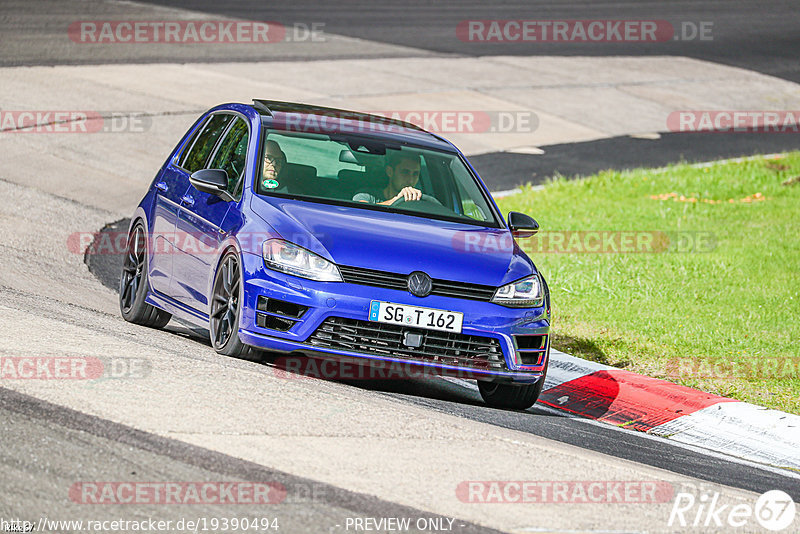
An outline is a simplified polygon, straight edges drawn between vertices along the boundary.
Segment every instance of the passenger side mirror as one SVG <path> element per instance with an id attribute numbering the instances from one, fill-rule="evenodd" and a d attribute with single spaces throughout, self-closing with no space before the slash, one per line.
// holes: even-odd
<path id="1" fill-rule="evenodd" d="M 211 194 L 227 200 L 233 200 L 233 197 L 227 192 L 228 182 L 228 176 L 225 170 L 219 169 L 202 169 L 193 173 L 190 177 L 190 182 L 197 190 Z"/>
<path id="2" fill-rule="evenodd" d="M 525 214 L 517 212 L 509 212 L 508 217 L 508 224 L 509 228 L 516 238 L 525 238 L 534 236 L 539 231 L 539 225 L 535 219 Z"/>

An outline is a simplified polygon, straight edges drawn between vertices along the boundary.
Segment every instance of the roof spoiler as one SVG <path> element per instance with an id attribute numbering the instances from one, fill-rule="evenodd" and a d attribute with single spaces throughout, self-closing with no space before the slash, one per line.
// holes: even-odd
<path id="1" fill-rule="evenodd" d="M 394 125 L 426 133 L 431 133 L 418 126 L 408 122 L 377 115 L 321 106 L 270 100 L 253 99 L 253 107 L 263 115 L 274 116 L 274 112 L 295 113 L 305 113 L 328 114 L 333 115 L 339 118 Z"/>

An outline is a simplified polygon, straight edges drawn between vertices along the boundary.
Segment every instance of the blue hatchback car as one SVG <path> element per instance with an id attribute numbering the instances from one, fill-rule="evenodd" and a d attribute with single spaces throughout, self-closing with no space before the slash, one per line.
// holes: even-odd
<path id="1" fill-rule="evenodd" d="M 172 316 L 209 329 L 212 345 L 219 354 L 257 360 L 262 351 L 385 364 L 389 362 L 438 373 L 476 378 L 482 398 L 491 406 L 520 409 L 532 406 L 540 395 L 549 360 L 550 299 L 546 281 L 514 239 L 535 234 L 539 225 L 527 215 L 511 212 L 505 221 L 487 189 L 465 157 L 448 141 L 408 123 L 368 114 L 287 102 L 255 100 L 253 105 L 223 104 L 208 111 L 190 128 L 162 166 L 131 219 L 119 293 L 121 314 L 131 323 L 162 328 Z"/>

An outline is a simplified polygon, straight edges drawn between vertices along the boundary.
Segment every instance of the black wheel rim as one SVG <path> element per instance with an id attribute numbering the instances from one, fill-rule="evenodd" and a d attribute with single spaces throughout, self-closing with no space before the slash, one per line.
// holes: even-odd
<path id="1" fill-rule="evenodd" d="M 212 300 L 210 323 L 215 349 L 224 347 L 232 335 L 238 313 L 239 295 L 240 291 L 238 263 L 235 256 L 230 255 L 223 262 L 215 283 Z"/>
<path id="2" fill-rule="evenodd" d="M 144 277 L 146 248 L 144 232 L 141 226 L 137 226 L 128 238 L 127 253 L 123 263 L 123 267 L 122 276 L 120 284 L 120 299 L 123 311 L 127 313 L 133 306 L 135 302 L 137 293 Z"/>

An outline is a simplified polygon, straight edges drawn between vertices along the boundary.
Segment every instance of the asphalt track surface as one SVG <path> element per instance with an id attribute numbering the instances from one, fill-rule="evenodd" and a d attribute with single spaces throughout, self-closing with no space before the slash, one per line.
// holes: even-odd
<path id="1" fill-rule="evenodd" d="M 290 6 L 255 2 L 202 2 L 148 2 L 154 8 L 174 6 L 227 17 L 278 21 L 284 23 L 322 21 L 329 32 L 403 48 L 386 54 L 480 55 L 484 54 L 611 55 L 684 55 L 741 67 L 799 82 L 800 16 L 794 2 L 685 2 L 665 4 L 650 2 L 583 3 L 504 3 L 500 6 L 480 3 L 325 3 L 293 2 Z M 67 517 L 77 509 L 65 500 L 63 490 L 79 471 L 93 480 L 122 480 L 144 472 L 153 480 L 211 480 L 222 478 L 281 481 L 289 488 L 318 484 L 322 496 L 310 504 L 300 499 L 279 509 L 287 525 L 285 532 L 324 531 L 347 515 L 427 517 L 433 515 L 382 499 L 324 484 L 72 410 L 10 389 L 0 388 L 0 466 L 4 478 L 0 512 L 6 514 L 23 510 L 32 517 L 44 515 Z M 450 381 L 348 381 L 341 384 L 426 410 L 546 438 L 599 453 L 596 460 L 603 463 L 604 455 L 727 486 L 759 493 L 780 488 L 800 501 L 800 481 L 797 477 L 675 445 L 668 441 L 556 414 L 536 406 L 524 413 L 486 408 L 475 391 Z M 622 137 L 593 142 L 545 147 L 545 155 L 487 154 L 472 158 L 494 190 L 516 186 L 533 157 L 540 165 L 533 183 L 553 173 L 583 174 L 606 168 L 623 168 L 782 151 L 798 147 L 797 135 L 664 134 L 657 140 Z M 600 46 L 491 44 L 462 43 L 453 37 L 455 24 L 468 19 L 562 19 L 622 18 L 715 22 L 713 42 L 674 42 L 657 45 L 608 44 Z M 63 30 L 63 22 L 77 17 L 103 19 L 109 2 L 82 5 L 79 13 L 57 2 L 32 3 L 25 18 L 20 16 L 22 3 L 17 4 L 12 17 L 3 17 L 1 66 L 174 61 L 167 49 L 138 58 L 136 49 L 118 50 L 115 57 L 71 57 L 62 54 L 50 36 Z M 87 259 L 91 271 L 106 287 L 115 288 L 119 260 L 111 255 Z M 196 352 L 211 352 L 204 331 L 173 323 L 168 328 L 178 342 L 188 339 Z M 207 56 L 208 49 L 199 48 L 183 62 L 257 61 L 267 59 L 297 59 L 297 55 L 223 57 Z M 457 521 L 459 532 L 495 532 L 465 521 Z M 355 48 L 329 58 L 367 56 L 369 47 Z M 158 16 L 137 4 L 141 21 Z M 307 52 L 309 59 L 325 54 L 317 47 Z M 219 515 L 218 511 L 202 508 L 200 515 Z M 266 374 L 271 367 L 268 359 L 258 370 Z M 125 228 L 125 221 L 117 221 L 109 230 Z M 136 507 L 135 514 L 147 515 L 151 510 Z M 98 516 L 114 514 L 104 509 Z"/>
<path id="2" fill-rule="evenodd" d="M 4 37 L 0 57 L 0 66 L 114 63 L 185 62 L 245 62 L 276 60 L 363 58 L 438 55 L 454 57 L 493 55 L 605 56 L 685 56 L 742 68 L 800 83 L 800 11 L 794 1 L 751 1 L 735 0 L 663 2 L 634 0 L 611 2 L 434 2 L 315 2 L 311 1 L 271 2 L 240 0 L 232 2 L 161 0 L 139 2 L 123 8 L 124 17 L 108 3 L 89 3 L 38 1 L 30 11 L 25 1 L 9 0 L 5 9 L 13 15 L 0 19 L 0 30 Z M 793 133 L 744 134 L 716 133 L 666 133 L 657 139 L 636 139 L 625 136 L 591 142 L 543 146 L 543 155 L 489 153 L 471 159 L 491 190 L 509 189 L 530 181 L 535 184 L 556 173 L 566 176 L 584 175 L 606 169 L 623 169 L 683 162 L 699 162 L 800 148 L 800 135 Z M 321 24 L 324 32 L 370 41 L 369 45 L 356 42 L 344 47 L 315 43 L 311 46 L 266 46 L 253 53 L 253 49 L 185 45 L 178 53 L 168 44 L 114 47 L 112 51 L 63 46 L 64 27 L 77 20 L 158 20 L 161 8 L 181 8 L 213 17 L 225 17 L 236 20 L 277 21 L 285 26 Z M 469 20 L 569 20 L 573 19 L 665 20 L 678 29 L 682 23 L 711 23 L 711 40 L 677 40 L 653 43 L 542 43 L 520 42 L 487 43 L 465 42 L 455 37 L 458 23 Z M 375 43 L 388 46 L 376 52 Z"/>
<path id="3" fill-rule="evenodd" d="M 533 434 L 598 452 L 709 481 L 760 493 L 773 489 L 780 489 L 800 500 L 800 478 L 788 476 L 778 472 L 763 470 L 756 466 L 737 463 L 699 451 L 691 450 L 676 445 L 667 440 L 625 431 L 602 424 L 591 424 L 579 418 L 558 414 L 537 405 L 526 411 L 499 410 L 487 407 L 476 391 L 446 380 L 425 380 L 404 379 L 400 380 L 353 380 L 341 382 L 352 386 L 378 392 L 394 399 L 476 421 Z M 91 272 L 107 287 L 117 290 L 122 256 L 108 254 L 86 256 L 86 262 Z M 203 346 L 208 345 L 208 331 L 187 325 L 191 338 Z M 129 220 L 122 220 L 109 225 L 103 231 L 115 235 L 128 229 Z M 266 367 L 274 364 L 276 355 L 266 355 L 263 363 Z"/>
<path id="4" fill-rule="evenodd" d="M 609 169 L 620 170 L 644 167 L 658 167 L 679 163 L 699 163 L 723 159 L 796 150 L 800 147 L 800 135 L 793 133 L 742 133 L 701 132 L 697 133 L 662 133 L 658 139 L 645 139 L 629 136 L 622 136 L 592 141 L 543 146 L 544 154 L 521 154 L 497 152 L 472 156 L 470 161 L 493 192 L 508 190 L 527 183 L 538 185 L 557 175 L 566 177 L 585 176 Z"/>
<path id="5" fill-rule="evenodd" d="M 284 25 L 322 23 L 326 32 L 444 55 L 582 55 L 595 56 L 618 55 L 635 56 L 680 55 L 736 66 L 800 82 L 800 66 L 796 60 L 800 39 L 800 11 L 794 1 L 694 0 L 663 2 L 656 0 L 634 0 L 607 2 L 578 1 L 568 2 L 540 1 L 468 2 L 448 1 L 429 2 L 423 0 L 378 2 L 366 1 L 320 2 L 304 0 L 286 2 L 187 0 L 146 0 L 140 3 L 160 7 L 173 7 L 236 19 L 276 21 Z M 467 20 L 565 20 L 569 19 L 666 20 L 676 27 L 682 22 L 712 22 L 712 40 L 677 40 L 661 43 L 485 43 L 463 42 L 456 37 L 455 29 L 460 22 Z M 26 65 L 91 63 L 93 58 L 70 58 L 52 46 L 52 36 L 63 33 L 63 23 L 78 19 L 101 20 L 109 8 L 100 3 L 85 5 L 71 11 L 72 18 L 64 18 L 70 11 L 69 2 L 32 2 L 33 14 L 24 26 L 11 28 L 0 65 L 20 64 L 15 57 L 15 47 L 26 46 Z M 253 61 L 252 56 L 215 57 L 209 50 L 197 48 L 190 61 Z M 139 60 L 136 49 L 117 52 L 117 62 Z M 169 47 L 164 47 L 162 52 L 147 61 L 173 61 Z M 15 32 L 43 36 L 35 41 L 14 39 Z M 286 58 L 266 50 L 259 60 Z M 367 50 L 349 52 L 346 57 L 364 57 Z M 311 49 L 306 56 L 315 57 L 325 52 Z"/>
<path id="6" fill-rule="evenodd" d="M 616 55 L 678 55 L 698 58 L 749 69 L 800 82 L 800 67 L 796 60 L 796 52 L 800 44 L 800 12 L 793 1 L 747 1 L 733 0 L 664 2 L 653 0 L 555 2 L 551 1 L 457 2 L 397 1 L 380 3 L 361 1 L 327 4 L 323 8 L 314 2 L 303 1 L 282 5 L 242 1 L 223 4 L 206 0 L 183 1 L 171 0 L 155 0 L 153 5 L 178 6 L 198 11 L 254 20 L 276 20 L 285 24 L 308 20 L 324 22 L 327 31 L 368 40 L 423 49 L 434 53 L 462 55 L 586 55 L 593 56 Z M 713 22 L 712 41 L 680 40 L 664 43 L 604 43 L 585 46 L 571 43 L 470 43 L 454 38 L 454 28 L 464 20 L 516 20 L 520 19 L 545 20 L 596 19 L 665 20 L 676 26 L 685 21 L 697 23 L 702 21 Z"/>
<path id="7" fill-rule="evenodd" d="M 24 518 L 37 523 L 35 516 L 54 518 L 79 517 L 86 514 L 63 515 L 63 495 L 52 491 L 53 484 L 63 482 L 66 487 L 73 483 L 68 476 L 77 466 L 92 465 L 90 469 L 81 471 L 96 481 L 119 480 L 138 475 L 154 480 L 212 481 L 235 480 L 280 485 L 286 492 L 286 498 L 274 504 L 246 506 L 236 509 L 236 517 L 278 518 L 281 532 L 329 532 L 333 525 L 344 525 L 348 516 L 382 517 L 439 518 L 435 515 L 281 472 L 181 442 L 156 436 L 9 390 L 0 387 L 0 426 L 14 431 L 0 434 L 3 455 L 0 467 L 7 474 L 4 483 L 7 489 L 25 488 L 23 495 L 10 490 L 4 497 L 4 505 L 20 505 L 33 494 L 37 494 L 36 505 L 42 508 L 35 512 L 28 501 L 29 514 Z M 149 507 L 137 506 L 136 515 L 177 521 L 187 515 L 175 510 L 165 515 L 156 503 Z M 453 523 L 459 533 L 491 534 L 499 531 L 461 521 Z M 219 512 L 209 504 L 191 509 L 192 517 L 215 517 Z M 36 463 L 46 467 L 47 478 L 36 472 Z M 99 457 L 105 458 L 103 462 L 95 461 Z"/>

